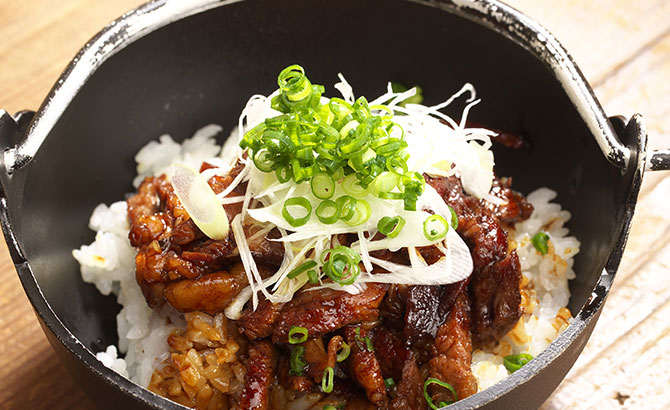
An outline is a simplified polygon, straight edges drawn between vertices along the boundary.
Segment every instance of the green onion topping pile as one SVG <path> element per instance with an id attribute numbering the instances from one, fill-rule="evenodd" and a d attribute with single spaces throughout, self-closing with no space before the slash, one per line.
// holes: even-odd
<path id="1" fill-rule="evenodd" d="M 459 175 L 466 193 L 482 198 L 488 196 L 493 178 L 493 157 L 490 150 L 492 131 L 466 128 L 465 121 L 469 109 L 479 101 L 474 99 L 474 89 L 468 84 L 446 101 L 435 106 L 423 106 L 420 90 L 389 84 L 386 93 L 371 101 L 362 96 L 355 98 L 350 84 L 340 75 L 340 82 L 335 85 L 343 97 L 325 98 L 325 87 L 310 82 L 302 66 L 290 65 L 278 75 L 279 89 L 270 96 L 253 96 L 243 111 L 238 126 L 239 146 L 233 148 L 234 159 L 243 165 L 242 171 L 222 193 L 215 194 L 206 190 L 206 177 L 193 170 L 184 171 L 178 195 L 188 209 L 199 210 L 191 219 L 210 237 L 220 239 L 233 234 L 250 284 L 225 310 L 228 318 L 237 319 L 248 299 L 257 306 L 259 291 L 275 304 L 290 301 L 295 292 L 309 284 L 309 289 L 331 288 L 358 294 L 369 282 L 433 285 L 454 283 L 468 277 L 472 271 L 472 260 L 468 248 L 455 230 L 458 223 L 457 215 L 425 180 L 423 175 L 442 176 Z M 262 234 L 277 229 L 284 247 L 284 260 L 279 270 L 264 280 L 251 253 L 246 232 L 251 224 Z M 470 96 L 459 123 L 439 111 L 467 92 Z M 369 252 L 386 249 L 393 252 L 407 248 L 409 265 L 374 258 Z M 242 202 L 242 212 L 228 223 L 222 221 L 226 216 L 213 198 L 223 203 Z M 444 256 L 429 266 L 416 249 L 434 245 Z M 301 350 L 293 349 L 292 371 L 300 371 Z M 245 196 L 231 198 L 227 196 L 242 183 L 247 183 Z M 340 234 L 352 234 L 357 240 L 347 246 L 339 242 Z M 228 170 L 222 167 L 204 171 L 209 175 L 225 175 Z M 289 341 L 297 344 L 305 337 L 298 328 Z"/>

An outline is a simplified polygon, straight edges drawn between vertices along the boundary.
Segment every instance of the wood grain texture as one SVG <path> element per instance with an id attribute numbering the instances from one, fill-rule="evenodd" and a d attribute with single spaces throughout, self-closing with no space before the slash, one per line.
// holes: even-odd
<path id="1" fill-rule="evenodd" d="M 640 409 L 669 407 L 670 395 L 666 385 L 670 375 L 670 332 L 667 318 L 670 313 L 670 205 L 670 174 L 649 172 L 645 179 L 628 246 L 613 288 L 590 342 L 563 383 L 544 405 L 546 409 L 579 408 L 621 408 Z M 510 4 L 535 18 L 556 35 L 582 68 L 608 113 L 629 115 L 640 111 L 646 116 L 651 147 L 670 148 L 670 3 L 666 0 L 509 0 Z M 25 108 L 36 109 L 68 62 L 85 42 L 109 21 L 140 3 L 136 0 L 97 1 L 91 0 L 26 0 L 22 1 L 0 0 L 0 107 L 12 113 Z M 2 244 L 0 251 L 0 378 L 3 387 L 0 391 L 0 409 L 92 409 L 92 404 L 58 362 L 39 326 L 17 278 L 6 249 Z"/>
<path id="2" fill-rule="evenodd" d="M 9 0 L 0 0 L 0 90 L 0 107 L 11 113 L 24 109 L 37 109 L 69 61 L 88 40 L 110 21 L 143 2 L 139 0 L 92 1 L 79 0 L 64 0 L 56 2 L 48 0 L 15 1 Z M 42 331 L 18 279 L 3 241 L 0 251 L 0 369 L 0 409 L 51 409 L 56 410 L 75 409 L 79 410 L 94 409 L 93 405 L 59 362 Z"/>

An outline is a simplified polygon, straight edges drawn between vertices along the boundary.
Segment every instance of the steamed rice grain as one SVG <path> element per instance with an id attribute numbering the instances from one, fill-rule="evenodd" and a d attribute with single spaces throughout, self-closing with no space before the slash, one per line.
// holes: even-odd
<path id="1" fill-rule="evenodd" d="M 522 271 L 522 295 L 523 317 L 495 348 L 488 351 L 477 350 L 473 352 L 472 371 L 478 382 L 480 391 L 507 377 L 509 373 L 503 364 L 503 357 L 510 354 L 529 353 L 536 357 L 570 324 L 571 314 L 566 307 L 570 297 L 568 281 L 574 278 L 573 257 L 579 252 L 580 242 L 570 234 L 565 226 L 571 215 L 555 203 L 556 193 L 548 188 L 540 188 L 526 197 L 535 210 L 529 219 L 515 225 L 508 236 L 516 247 Z M 95 355 L 103 364 L 142 386 L 149 386 L 154 372 L 171 356 L 167 340 L 171 332 L 186 332 L 185 316 L 166 305 L 159 313 L 149 308 L 135 279 L 135 252 L 128 239 L 127 207 L 124 200 L 107 206 L 101 203 L 93 212 L 88 226 L 97 233 L 94 242 L 72 252 L 80 265 L 82 280 L 95 285 L 102 294 L 114 293 L 122 308 L 117 317 L 117 324 L 119 340 L 118 348 L 111 346 Z M 136 188 L 146 176 L 159 175 L 168 171 L 171 164 L 178 161 L 197 167 L 204 161 L 221 163 L 226 156 L 214 138 L 221 130 L 220 126 L 209 124 L 179 145 L 167 134 L 141 148 L 136 157 L 138 175 L 132 183 Z M 545 232 L 550 236 L 549 251 L 543 256 L 532 245 L 531 239 L 537 232 Z M 119 352 L 125 354 L 124 358 L 117 357 Z M 229 137 L 228 142 L 237 140 Z"/>

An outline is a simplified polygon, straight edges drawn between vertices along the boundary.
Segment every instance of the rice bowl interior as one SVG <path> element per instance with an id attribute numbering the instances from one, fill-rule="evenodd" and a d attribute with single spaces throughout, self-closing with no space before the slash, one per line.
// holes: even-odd
<path id="1" fill-rule="evenodd" d="M 207 401 L 197 402 L 197 393 L 188 392 L 183 369 L 177 365 L 174 339 L 188 333 L 187 328 L 192 330 L 192 320 L 208 323 L 205 328 L 220 327 L 214 338 L 222 338 L 221 333 L 229 334 L 226 323 L 207 315 L 197 318 L 187 312 L 187 320 L 167 303 L 160 309 L 149 309 L 135 278 L 134 250 L 128 239 L 127 204 L 117 201 L 109 206 L 100 203 L 91 217 L 89 227 L 96 232 L 96 241 L 73 252 L 74 257 L 80 262 L 83 281 L 95 284 L 102 294 L 114 293 L 123 307 L 117 318 L 119 346 L 111 345 L 95 356 L 105 365 L 130 379 L 163 395 L 171 396 L 159 387 L 166 377 L 172 377 L 173 370 L 168 374 L 161 370 L 167 365 L 181 369 L 182 385 L 192 400 L 181 402 L 206 409 Z M 476 379 L 478 391 L 486 389 L 509 375 L 511 370 L 506 359 L 521 354 L 535 356 L 542 352 L 573 319 L 567 306 L 570 295 L 568 280 L 575 277 L 572 257 L 579 252 L 580 242 L 569 236 L 564 224 L 569 220 L 570 214 L 552 201 L 557 196 L 554 191 L 543 187 L 527 196 L 534 209 L 529 218 L 509 228 L 510 247 L 518 253 L 523 277 L 520 284 L 523 316 L 509 333 L 493 346 L 479 348 L 472 353 L 471 371 Z M 235 145 L 241 139 L 236 128 L 222 149 L 213 138 L 223 130 L 218 125 L 208 125 L 180 144 L 175 143 L 168 134 L 140 149 L 136 157 L 138 175 L 133 183 L 137 188 L 145 177 L 173 171 L 169 167 L 181 161 L 198 167 L 201 163 L 223 164 L 224 171 L 242 157 Z M 239 391 L 244 383 L 244 365 L 230 357 L 239 349 L 240 335 L 219 341 L 226 350 L 227 383 L 217 388 L 223 393 Z M 533 241 L 540 232 L 549 236 L 548 249 L 541 250 Z M 338 87 L 346 96 L 352 90 L 341 76 L 342 81 Z M 321 396 L 314 396 L 314 408 L 325 406 Z M 200 372 L 213 368 L 199 364 Z M 281 408 L 275 398 L 271 408 Z M 232 314 L 227 310 L 229 318 L 240 317 Z M 119 358 L 119 350 L 125 354 L 125 358 Z M 217 380 L 221 379 L 221 372 L 217 371 Z M 468 172 L 455 170 L 461 175 Z"/>

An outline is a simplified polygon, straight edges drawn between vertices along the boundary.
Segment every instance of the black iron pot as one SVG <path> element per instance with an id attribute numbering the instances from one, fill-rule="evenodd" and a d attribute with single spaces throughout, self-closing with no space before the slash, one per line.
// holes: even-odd
<path id="1" fill-rule="evenodd" d="M 5 149 L 0 176 L 2 184 L 0 207 L 3 231 L 20 279 L 50 342 L 66 366 L 98 405 L 110 408 L 183 408 L 138 386 L 104 367 L 92 354 L 117 341 L 114 318 L 118 308 L 113 298 L 101 296 L 93 286 L 82 283 L 71 250 L 93 239 L 86 222 L 96 203 L 116 201 L 132 190 L 133 156 L 141 146 L 165 132 L 180 140 L 207 123 L 219 123 L 230 129 L 250 94 L 271 92 L 277 71 L 291 63 L 301 63 L 315 82 L 331 85 L 342 71 L 359 94 L 378 95 L 390 79 L 423 86 L 428 104 L 452 94 L 465 82 L 473 82 L 484 102 L 471 113 L 473 121 L 524 134 L 532 143 L 531 149 L 519 151 L 496 148 L 497 174 L 514 176 L 515 187 L 523 193 L 544 185 L 558 191 L 561 204 L 572 212 L 571 232 L 583 242 L 575 263 L 577 278 L 571 282 L 570 309 L 577 314 L 574 321 L 545 352 L 506 380 L 481 393 L 456 403 L 453 408 L 537 408 L 566 375 L 590 336 L 622 256 L 644 169 L 670 169 L 670 151 L 645 153 L 646 133 L 640 116 L 634 116 L 627 124 L 620 118 L 607 119 L 578 69 L 555 39 L 540 26 L 509 7 L 492 0 L 442 0 L 426 1 L 380 0 L 331 2 L 302 0 L 192 1 L 156 0 L 124 15 L 91 40 L 71 63 L 36 114 L 25 112 L 12 116 L 0 111 L 0 145 Z"/>

